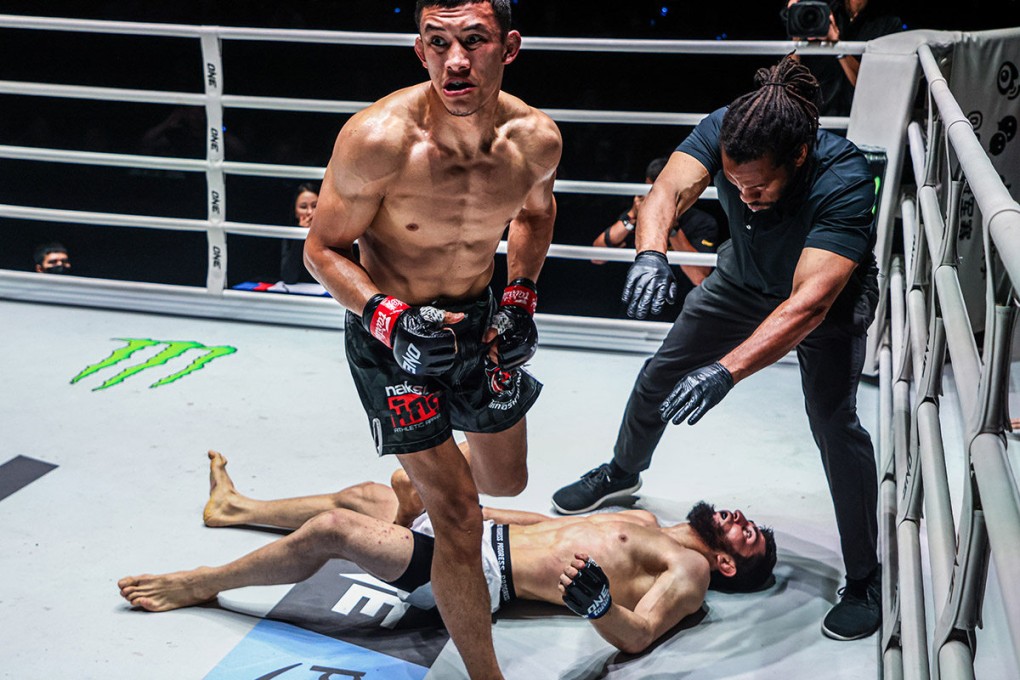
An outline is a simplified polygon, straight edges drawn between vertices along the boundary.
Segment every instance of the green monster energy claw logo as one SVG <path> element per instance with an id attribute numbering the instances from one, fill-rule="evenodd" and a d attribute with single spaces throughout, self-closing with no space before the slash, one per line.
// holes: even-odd
<path id="1" fill-rule="evenodd" d="M 200 369 L 217 358 L 235 353 L 237 349 L 231 346 L 218 346 L 210 347 L 194 341 L 162 341 L 140 338 L 114 338 L 128 344 L 115 350 L 105 359 L 84 369 L 69 382 L 74 384 L 85 378 L 102 370 L 125 362 L 134 354 L 146 348 L 162 345 L 166 347 L 142 363 L 127 367 L 92 390 L 95 391 L 105 389 L 118 384 L 130 377 L 145 370 L 163 365 L 191 350 L 198 350 L 206 352 L 197 357 L 186 367 L 151 384 L 149 388 L 156 388 L 176 381 Z"/>

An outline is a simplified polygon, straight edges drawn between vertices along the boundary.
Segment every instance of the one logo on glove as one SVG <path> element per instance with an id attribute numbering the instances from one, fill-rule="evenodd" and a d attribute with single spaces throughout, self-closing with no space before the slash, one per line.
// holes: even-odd
<path id="1" fill-rule="evenodd" d="M 566 587 L 563 597 L 564 604 L 576 614 L 588 619 L 595 619 L 600 618 L 608 612 L 612 605 L 608 578 L 598 564 L 589 557 L 584 566 L 577 570 L 577 574 Z"/>
<path id="2" fill-rule="evenodd" d="M 421 365 L 421 351 L 413 344 L 409 344 L 405 353 L 401 359 L 401 368 L 405 371 L 413 375 L 417 374 Z"/>
<path id="3" fill-rule="evenodd" d="M 608 587 L 604 587 L 599 595 L 587 609 L 587 618 L 592 619 L 599 618 L 605 614 L 611 603 L 611 598 Z"/>

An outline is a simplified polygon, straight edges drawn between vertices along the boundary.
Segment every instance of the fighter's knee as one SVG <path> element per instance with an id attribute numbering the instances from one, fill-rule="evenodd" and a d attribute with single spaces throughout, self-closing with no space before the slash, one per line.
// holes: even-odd
<path id="1" fill-rule="evenodd" d="M 343 508 L 336 508 L 319 514 L 307 521 L 304 526 L 307 535 L 314 539 L 331 538 L 343 535 L 344 530 L 350 525 L 350 519 L 351 511 Z"/>
<path id="2" fill-rule="evenodd" d="M 459 535 L 465 530 L 481 526 L 482 514 L 477 495 L 465 494 L 445 498 L 433 507 L 428 508 L 428 512 L 437 533 L 446 530 L 448 536 L 453 535 Z"/>
<path id="3" fill-rule="evenodd" d="M 364 482 L 359 484 L 355 487 L 360 494 L 363 500 L 367 502 L 380 502 L 385 501 L 391 498 L 392 494 L 391 490 L 386 485 L 375 482 Z"/>
<path id="4" fill-rule="evenodd" d="M 517 496 L 527 487 L 528 479 L 528 472 L 526 468 L 507 474 L 501 475 L 494 479 L 479 480 L 479 492 L 494 496 Z"/>
<path id="5" fill-rule="evenodd" d="M 359 497 L 363 500 L 371 500 L 379 496 L 381 492 L 379 487 L 386 488 L 376 482 L 366 481 L 347 487 L 344 493 Z M 338 508 L 343 506 L 338 504 Z"/>

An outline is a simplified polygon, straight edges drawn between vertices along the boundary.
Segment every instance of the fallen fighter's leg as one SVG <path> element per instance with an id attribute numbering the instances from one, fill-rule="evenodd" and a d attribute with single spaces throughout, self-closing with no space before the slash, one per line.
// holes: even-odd
<path id="1" fill-rule="evenodd" d="M 219 527 L 246 524 L 278 527 L 288 529 L 296 529 L 313 517 L 333 509 L 345 509 L 391 523 L 396 518 L 398 501 L 393 491 L 384 485 L 373 482 L 364 482 L 333 493 L 266 501 L 253 499 L 239 493 L 226 470 L 227 461 L 223 455 L 211 449 L 208 453 L 210 461 L 210 496 L 202 514 L 206 526 Z"/>
<path id="2" fill-rule="evenodd" d="M 336 509 L 316 516 L 292 533 L 225 565 L 157 575 L 147 574 L 122 578 L 118 583 L 121 595 L 133 606 L 152 611 L 165 611 L 213 600 L 220 592 L 245 586 L 295 583 L 310 577 L 330 559 L 339 558 L 354 562 L 367 572 L 384 581 L 392 581 L 403 575 L 411 560 L 414 544 L 411 531 L 404 527 L 344 509 Z"/>

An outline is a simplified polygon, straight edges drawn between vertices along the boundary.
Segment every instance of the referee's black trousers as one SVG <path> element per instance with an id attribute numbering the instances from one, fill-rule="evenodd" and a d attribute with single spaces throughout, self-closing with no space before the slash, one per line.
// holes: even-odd
<path id="1" fill-rule="evenodd" d="M 874 314 L 874 296 L 862 295 L 852 314 L 842 314 L 843 318 L 827 318 L 796 347 L 810 428 L 819 448 L 834 506 L 847 578 L 865 578 L 877 564 L 877 472 L 872 440 L 857 418 L 856 394 L 863 366 L 867 328 Z M 627 405 L 614 450 L 615 462 L 629 473 L 646 470 L 666 426 L 659 417 L 659 406 L 686 373 L 718 360 L 750 336 L 760 323 L 784 300 L 733 284 L 716 271 L 686 296 L 681 313 L 654 356 L 647 360 L 639 373 Z"/>

